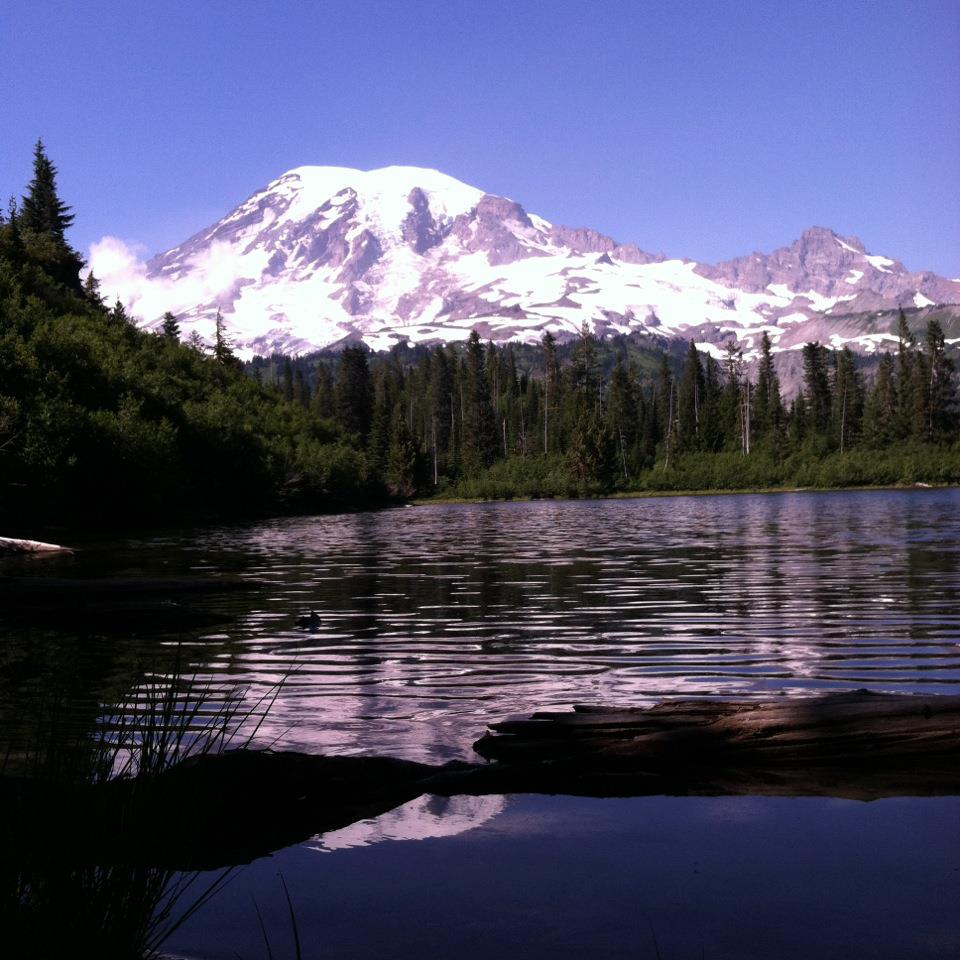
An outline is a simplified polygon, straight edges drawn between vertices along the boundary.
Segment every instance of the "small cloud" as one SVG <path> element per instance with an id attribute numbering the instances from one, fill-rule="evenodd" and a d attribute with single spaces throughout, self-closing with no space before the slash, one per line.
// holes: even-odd
<path id="1" fill-rule="evenodd" d="M 137 302 L 142 299 L 145 289 L 149 284 L 146 275 L 146 264 L 140 257 L 145 251 L 141 245 L 129 244 L 118 238 L 108 235 L 93 243 L 89 251 L 88 262 L 92 271 L 100 282 L 100 292 L 109 304 L 120 299 L 128 309 L 133 311 Z"/>

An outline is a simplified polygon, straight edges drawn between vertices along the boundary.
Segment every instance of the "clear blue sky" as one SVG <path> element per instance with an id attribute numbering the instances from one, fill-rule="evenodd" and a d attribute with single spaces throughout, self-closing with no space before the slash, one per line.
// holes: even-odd
<path id="1" fill-rule="evenodd" d="M 529 210 L 559 223 L 590 226 L 647 249 L 710 261 L 782 245 L 812 223 L 859 235 L 869 249 L 951 277 L 960 276 L 960 0 L 701 2 L 366 2 L 362 0 L 191 0 L 1 0 L 0 16 L 0 191 L 19 194 L 29 178 L 32 143 L 42 135 L 59 170 L 62 196 L 76 208 L 73 242 L 83 250 L 107 233 L 156 251 L 175 245 L 282 172 L 303 163 L 372 168 L 396 163 L 434 167 L 490 192 L 512 196 Z"/>

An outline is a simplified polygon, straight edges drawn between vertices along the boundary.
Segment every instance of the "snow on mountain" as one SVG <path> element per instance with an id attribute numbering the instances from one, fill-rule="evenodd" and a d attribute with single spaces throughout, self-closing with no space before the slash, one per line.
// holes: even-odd
<path id="1" fill-rule="evenodd" d="M 379 350 L 400 342 L 443 342 L 465 339 L 475 327 L 485 339 L 537 341 L 547 329 L 562 337 L 576 334 L 584 321 L 600 335 L 635 332 L 690 339 L 719 356 L 721 342 L 735 336 L 749 356 L 766 330 L 779 351 L 795 349 L 812 338 L 872 352 L 894 338 L 888 329 L 864 329 L 863 316 L 903 305 L 914 308 L 960 303 L 960 281 L 907 271 L 900 262 L 868 253 L 860 241 L 815 226 L 786 248 L 710 265 L 652 255 L 589 229 L 553 225 L 509 199 L 490 195 L 435 170 L 398 166 L 363 172 L 347 168 L 306 166 L 289 171 L 244 201 L 224 218 L 178 246 L 143 263 L 119 241 L 107 237 L 91 249 L 90 263 L 110 301 L 117 295 L 148 328 L 168 309 L 177 315 L 186 334 L 194 329 L 209 340 L 216 311 L 221 309 L 237 347 L 245 353 L 304 352 L 358 339 Z"/>

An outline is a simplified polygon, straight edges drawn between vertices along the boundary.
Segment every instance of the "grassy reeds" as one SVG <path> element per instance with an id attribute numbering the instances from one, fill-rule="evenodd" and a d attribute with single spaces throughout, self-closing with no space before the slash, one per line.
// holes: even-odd
<path id="1" fill-rule="evenodd" d="M 57 834 L 57 822 L 40 823 L 41 836 L 25 843 L 16 835 L 36 812 L 15 806 L 31 793 L 4 791 L 5 854 L 0 872 L 0 921 L 6 946 L 19 958 L 95 956 L 104 960 L 142 960 L 159 956 L 160 945 L 229 882 L 234 868 L 221 871 L 212 877 L 136 863 L 81 863 L 63 851 L 71 845 Z M 189 758 L 253 745 L 283 683 L 251 700 L 248 690 L 218 684 L 186 670 L 181 649 L 165 671 L 145 670 L 134 690 L 113 704 L 102 705 L 92 731 L 64 701 L 44 701 L 29 729 L 32 742 L 8 746 L 0 762 L 0 777 L 8 783 L 40 782 L 69 798 L 71 792 L 121 781 L 133 783 L 128 795 L 134 803 L 138 789 Z M 112 812 L 118 831 L 150 829 L 121 808 Z"/>

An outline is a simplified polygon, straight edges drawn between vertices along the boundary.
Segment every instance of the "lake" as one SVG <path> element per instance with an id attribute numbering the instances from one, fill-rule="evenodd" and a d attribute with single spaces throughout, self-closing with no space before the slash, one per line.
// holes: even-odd
<path id="1" fill-rule="evenodd" d="M 790 696 L 863 687 L 899 692 L 960 693 L 960 490 L 812 493 L 432 506 L 214 528 L 87 545 L 76 556 L 31 563 L 30 573 L 61 576 L 224 575 L 255 581 L 257 591 L 195 601 L 194 607 L 230 619 L 224 624 L 190 630 L 74 633 L 61 627 L 9 625 L 3 673 L 8 707 L 52 684 L 66 691 L 75 710 L 93 715 L 141 677 L 144 657 L 162 664 L 173 647 L 185 651 L 197 673 L 250 700 L 279 689 L 259 741 L 314 752 L 389 755 L 428 762 L 467 757 L 488 721 L 578 703 L 641 705 L 672 697 Z M 257 904 L 275 956 L 294 956 L 289 912 L 278 873 L 287 883 L 306 957 L 723 957 L 952 957 L 960 955 L 960 801 L 956 798 L 901 798 L 870 803 L 804 798 L 588 798 L 521 796 L 426 798 L 252 863 L 169 940 L 164 949 L 182 957 L 266 957 Z"/>

